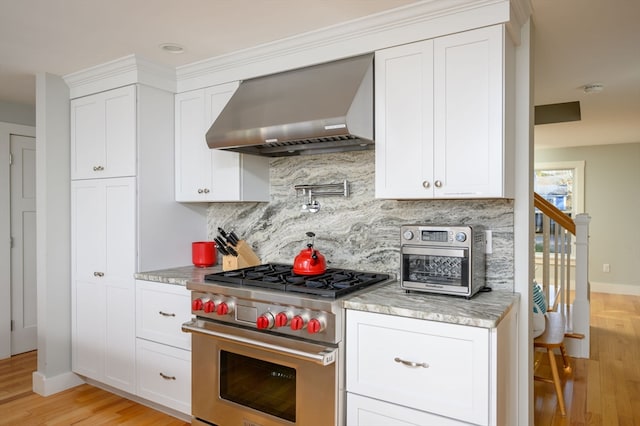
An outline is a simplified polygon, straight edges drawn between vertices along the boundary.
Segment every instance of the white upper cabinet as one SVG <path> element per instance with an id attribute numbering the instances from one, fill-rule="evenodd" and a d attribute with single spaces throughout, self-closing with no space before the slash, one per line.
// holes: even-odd
<path id="1" fill-rule="evenodd" d="M 383 50 L 376 53 L 376 198 L 414 199 L 437 198 L 498 198 L 511 196 L 506 180 L 510 149 L 505 132 L 507 121 L 505 117 L 505 39 L 503 26 L 497 25 Z"/>
<path id="2" fill-rule="evenodd" d="M 136 85 L 128 86 L 71 100 L 71 179 L 109 178 L 113 177 L 134 176 L 136 172 Z"/>
<path id="3" fill-rule="evenodd" d="M 248 201 L 269 201 L 269 159 L 261 157 L 210 149 L 207 145 L 205 137 L 207 131 L 226 105 L 238 86 L 238 81 L 203 89 L 177 94 L 175 99 L 176 111 L 175 141 L 176 157 L 176 200 L 183 202 Z"/>

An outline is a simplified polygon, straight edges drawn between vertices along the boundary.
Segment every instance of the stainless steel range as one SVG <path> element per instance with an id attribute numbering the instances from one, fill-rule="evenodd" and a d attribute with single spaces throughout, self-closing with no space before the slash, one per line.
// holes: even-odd
<path id="1" fill-rule="evenodd" d="M 291 265 L 268 264 L 253 267 L 207 275 L 204 283 L 189 282 L 187 286 L 192 292 L 192 309 L 195 319 L 183 325 L 183 331 L 192 332 L 192 424 L 225 426 L 342 425 L 344 421 L 344 357 L 343 344 L 345 315 L 340 298 L 378 283 L 390 281 L 390 275 L 329 268 L 323 275 L 311 276 L 294 275 Z"/>

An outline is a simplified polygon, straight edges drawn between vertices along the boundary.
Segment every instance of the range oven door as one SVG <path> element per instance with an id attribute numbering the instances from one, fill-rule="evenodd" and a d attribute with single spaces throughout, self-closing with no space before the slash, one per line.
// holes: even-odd
<path id="1" fill-rule="evenodd" d="M 412 246 L 401 246 L 401 287 L 406 289 L 439 293 L 463 295 L 471 295 L 471 280 L 469 254 L 469 250 L 464 248 L 429 247 Z"/>
<path id="2" fill-rule="evenodd" d="M 183 325 L 183 330 L 192 333 L 192 408 L 193 424 L 225 426 L 230 425 L 270 426 L 293 425 L 340 425 L 338 404 L 339 388 L 337 361 L 339 349 L 267 334 L 247 329 L 197 319 Z"/>

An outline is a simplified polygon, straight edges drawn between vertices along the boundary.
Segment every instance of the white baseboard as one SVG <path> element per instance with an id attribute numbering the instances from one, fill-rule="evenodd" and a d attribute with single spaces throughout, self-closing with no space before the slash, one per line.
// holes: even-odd
<path id="1" fill-rule="evenodd" d="M 48 396 L 85 383 L 81 378 L 72 372 L 68 372 L 52 377 L 47 377 L 35 370 L 32 375 L 32 388 L 34 392 L 42 396 Z"/>
<path id="2" fill-rule="evenodd" d="M 640 296 L 640 286 L 636 285 L 621 284 L 607 283 L 591 282 L 590 288 L 592 292 L 615 294 L 631 295 Z"/>

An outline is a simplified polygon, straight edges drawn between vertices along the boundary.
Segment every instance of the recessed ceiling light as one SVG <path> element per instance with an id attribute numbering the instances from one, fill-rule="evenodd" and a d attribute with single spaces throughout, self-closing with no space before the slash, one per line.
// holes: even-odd
<path id="1" fill-rule="evenodd" d="M 592 83 L 584 86 L 583 87 L 583 92 L 587 94 L 598 93 L 604 90 L 604 85 L 601 83 Z"/>
<path id="2" fill-rule="evenodd" d="M 177 54 L 185 53 L 184 52 L 185 50 L 183 46 L 173 43 L 164 43 L 159 46 L 163 51 L 170 53 Z"/>

